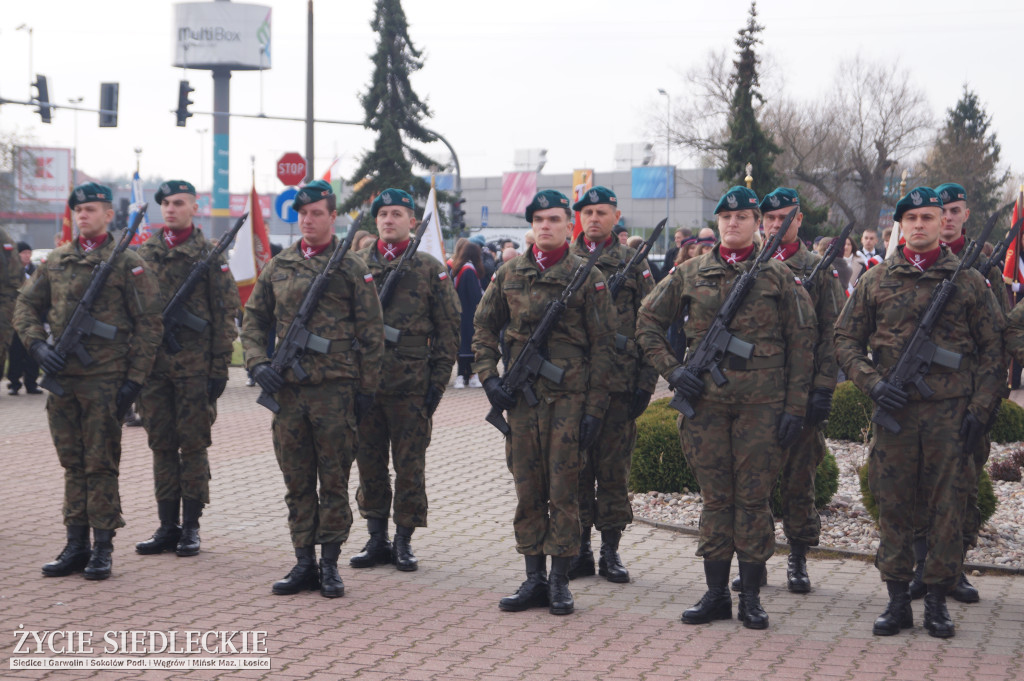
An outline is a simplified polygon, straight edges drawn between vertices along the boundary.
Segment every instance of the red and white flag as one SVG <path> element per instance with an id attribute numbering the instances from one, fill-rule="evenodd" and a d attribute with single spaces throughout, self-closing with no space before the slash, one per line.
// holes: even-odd
<path id="1" fill-rule="evenodd" d="M 268 235 L 261 209 L 259 197 L 253 185 L 245 208 L 249 215 L 246 222 L 237 234 L 234 247 L 229 264 L 239 290 L 242 306 L 246 303 L 259 274 L 271 258 L 271 253 Z"/>

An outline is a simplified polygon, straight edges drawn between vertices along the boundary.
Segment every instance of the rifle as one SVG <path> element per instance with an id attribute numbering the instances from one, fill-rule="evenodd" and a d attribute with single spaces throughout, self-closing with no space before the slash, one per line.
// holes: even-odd
<path id="1" fill-rule="evenodd" d="M 549 304 L 543 316 L 520 352 L 501 379 L 502 388 L 512 395 L 522 392 L 529 406 L 535 406 L 539 401 L 531 385 L 537 376 L 541 376 L 556 384 L 560 384 L 564 376 L 564 370 L 544 358 L 541 349 L 566 309 L 568 300 L 585 282 L 603 250 L 604 245 L 600 244 L 576 270 L 570 282 L 557 299 Z M 495 427 L 506 437 L 510 435 L 510 428 L 499 409 L 492 407 L 486 417 L 486 421 Z"/>
<path id="2" fill-rule="evenodd" d="M 330 351 L 331 341 L 310 332 L 307 325 L 328 285 L 331 276 L 351 247 L 355 234 L 354 221 L 344 240 L 339 242 L 323 270 L 317 274 L 310 285 L 296 314 L 279 344 L 269 366 L 282 376 L 286 369 L 290 368 L 299 382 L 308 378 L 308 373 L 301 367 L 300 360 L 307 349 L 324 355 Z M 276 414 L 280 411 L 280 405 L 266 390 L 262 390 L 256 402 Z"/>
<path id="3" fill-rule="evenodd" d="M 623 287 L 629 274 L 636 265 L 646 258 L 654 244 L 666 225 L 668 217 L 658 223 L 648 240 L 638 248 L 630 260 L 619 270 L 612 275 L 608 280 L 608 290 L 614 302 L 617 296 Z"/>
<path id="4" fill-rule="evenodd" d="M 107 260 L 98 264 L 93 270 L 92 278 L 85 293 L 76 306 L 63 331 L 53 347 L 54 351 L 64 360 L 72 353 L 76 355 L 83 366 L 89 366 L 94 360 L 82 344 L 82 340 L 87 336 L 92 335 L 108 340 L 114 340 L 118 330 L 115 326 L 96 320 L 91 314 L 91 308 L 100 294 L 113 270 L 113 262 L 129 245 L 144 217 L 149 203 L 144 203 L 129 226 L 122 234 L 112 253 Z M 52 375 L 45 374 L 39 385 L 57 396 L 62 396 L 66 393 Z"/>
<path id="5" fill-rule="evenodd" d="M 990 218 L 977 241 L 973 242 L 949 279 L 944 279 L 935 287 L 928 304 L 915 330 L 902 350 L 898 360 L 884 380 L 902 391 L 908 384 L 916 387 L 921 396 L 926 399 L 935 393 L 924 380 L 933 363 L 958 371 L 962 358 L 962 354 L 941 348 L 932 341 L 931 337 L 943 310 L 957 290 L 955 280 L 962 270 L 973 267 L 981 251 L 981 246 L 989 236 L 1003 208 L 996 211 Z M 887 410 L 877 406 L 870 420 L 894 434 L 901 433 L 902 427 Z"/>
<path id="6" fill-rule="evenodd" d="M 832 240 L 822 257 L 810 273 L 803 281 L 803 285 L 806 291 L 810 292 L 813 282 L 820 271 L 829 267 L 843 249 L 846 241 L 854 226 L 855 222 L 851 220 L 841 231 L 838 237 Z"/>
<path id="7" fill-rule="evenodd" d="M 432 215 L 432 207 L 428 206 L 425 210 L 423 218 L 411 241 L 403 253 L 396 266 L 384 275 L 378 294 L 382 310 L 386 309 L 393 298 L 399 282 L 404 275 L 407 268 L 407 262 L 415 255 Z M 400 330 L 385 324 L 384 329 L 385 341 L 394 344 L 399 341 L 401 334 Z"/>
<path id="8" fill-rule="evenodd" d="M 163 312 L 163 320 L 164 328 L 163 343 L 168 354 L 178 354 L 183 348 L 176 338 L 177 331 L 182 325 L 200 334 L 209 325 L 208 321 L 193 314 L 186 309 L 185 302 L 192 294 L 213 263 L 229 246 L 249 215 L 247 211 L 238 220 L 234 226 L 221 240 L 205 259 L 194 263 L 188 275 L 166 306 Z"/>
<path id="9" fill-rule="evenodd" d="M 1020 214 L 1018 218 L 1014 223 L 1004 239 L 996 248 L 988 259 L 981 265 L 976 268 L 987 278 L 992 267 L 1002 263 L 1010 244 L 1014 241 L 1019 233 L 1024 222 L 1024 210 L 1020 210 Z M 1020 192 L 1017 206 L 1024 207 L 1024 192 Z"/>
<path id="10" fill-rule="evenodd" d="M 749 271 L 742 274 L 732 288 L 728 296 L 718 311 L 710 327 L 683 369 L 699 378 L 706 371 L 710 372 L 716 385 L 721 386 L 729 382 L 718 366 L 728 353 L 747 359 L 752 356 L 754 346 L 729 332 L 728 327 L 754 284 L 762 267 L 774 254 L 781 244 L 782 239 L 799 210 L 795 209 L 789 213 L 771 241 L 761 250 Z M 695 414 L 693 407 L 677 390 L 669 405 L 691 419 Z"/>

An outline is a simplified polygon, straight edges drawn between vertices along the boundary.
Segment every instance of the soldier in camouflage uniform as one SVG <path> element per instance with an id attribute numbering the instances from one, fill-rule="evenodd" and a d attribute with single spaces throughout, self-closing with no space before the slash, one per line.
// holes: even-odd
<path id="1" fill-rule="evenodd" d="M 568 252 L 571 227 L 568 198 L 554 190 L 538 192 L 525 211 L 536 239 L 532 249 L 506 263 L 496 272 L 478 307 L 474 321 L 474 370 L 480 377 L 492 407 L 508 411 L 509 436 L 506 442 L 506 460 L 515 482 L 518 502 L 514 522 L 517 551 L 525 556 L 527 579 L 514 595 L 502 599 L 498 606 L 507 612 L 547 606 L 552 614 L 571 614 L 575 606 L 568 585 L 569 562 L 580 551 L 579 481 L 584 451 L 595 445 L 608 404 L 609 378 L 614 369 L 613 347 L 616 319 L 603 276 L 595 266 L 581 287 L 568 299 L 567 308 L 548 337 L 542 352 L 547 360 L 565 371 L 560 384 L 540 376 L 532 386 L 540 403 L 530 406 L 522 395 L 510 395 L 503 387 L 496 368 L 501 355 L 499 335 L 504 326 L 510 359 L 516 359 L 549 306 L 565 290 L 584 259 Z M 552 556 L 550 575 L 546 575 L 546 555 Z"/>
<path id="2" fill-rule="evenodd" d="M 876 424 L 868 464 L 869 485 L 879 508 L 880 543 L 875 562 L 888 589 L 890 604 L 874 624 L 875 635 L 893 635 L 914 625 L 908 589 L 914 566 L 912 544 L 915 526 L 915 503 L 927 504 L 927 555 L 922 578 L 926 586 L 924 625 L 931 636 L 946 638 L 956 633 L 945 604 L 945 593 L 956 584 L 963 560 L 962 525 L 967 488 L 973 481 L 971 457 L 995 407 L 1005 374 L 1001 336 L 1004 321 L 984 277 L 972 269 L 960 272 L 956 290 L 937 323 L 934 341 L 946 350 L 963 356 L 959 370 L 933 365 L 925 379 L 935 393 L 925 398 L 911 385 L 900 389 L 886 379 L 927 306 L 936 286 L 956 269 L 959 260 L 939 240 L 943 202 L 931 187 L 917 187 L 897 203 L 895 214 L 907 243 L 862 276 L 836 324 L 836 351 L 840 366 L 852 381 L 901 424 L 901 433 L 894 434 Z"/>
<path id="3" fill-rule="evenodd" d="M 76 188 L 68 199 L 79 230 L 79 239 L 53 250 L 22 290 L 16 306 L 15 325 L 18 334 L 46 374 L 57 377 L 65 395 L 49 394 L 46 403 L 51 433 L 65 477 L 63 517 L 67 530 L 67 544 L 56 560 L 42 567 L 45 576 L 64 576 L 84 568 L 86 579 L 106 579 L 111 573 L 114 530 L 123 526 L 117 478 L 121 453 L 121 418 L 138 395 L 151 368 L 163 333 L 157 281 L 137 254 L 127 249 L 114 260 L 112 272 L 90 311 L 93 318 L 118 329 L 112 341 L 89 334 L 81 342 L 93 361 L 86 367 L 75 353 L 63 359 L 47 342 L 46 322 L 54 338 L 59 338 L 90 282 L 94 268 L 111 257 L 116 242 L 106 230 L 114 215 L 111 189 L 91 182 Z M 90 556 L 89 527 L 93 528 L 94 545 Z"/>
<path id="4" fill-rule="evenodd" d="M 200 333 L 183 325 L 174 334 L 183 349 L 172 354 L 166 342 L 159 347 L 154 367 L 140 397 L 140 409 L 153 455 L 154 484 L 160 525 L 151 538 L 136 545 L 136 551 L 142 555 L 174 551 L 180 556 L 195 556 L 200 551 L 199 521 L 204 505 L 209 504 L 210 469 L 206 449 L 211 443 L 211 408 L 225 389 L 236 330 L 232 316 L 240 305 L 237 287 L 226 262 L 221 258 L 213 264 L 184 305 L 187 312 L 208 323 Z M 194 186 L 182 180 L 163 182 L 155 196 L 164 218 L 164 227 L 152 235 L 137 251 L 158 279 L 163 308 L 176 293 L 196 263 L 206 259 L 213 247 L 192 222 L 197 208 Z M 183 512 L 183 524 L 179 526 L 179 505 Z"/>
<path id="5" fill-rule="evenodd" d="M 4 357 L 13 337 L 13 319 L 15 304 L 19 289 L 24 282 L 24 270 L 15 247 L 15 243 L 4 230 L 0 227 L 0 362 Z"/>
<path id="6" fill-rule="evenodd" d="M 356 498 L 360 514 L 367 520 L 370 537 L 363 550 L 350 559 L 350 566 L 360 568 L 393 561 L 399 571 L 415 571 L 419 564 L 410 547 L 414 528 L 427 526 L 427 501 L 425 477 L 425 453 L 430 441 L 433 415 L 443 394 L 458 352 L 461 307 L 444 265 L 429 254 L 417 251 L 411 259 L 406 259 L 396 289 L 384 313 L 386 343 L 375 404 L 360 426 L 357 455 L 360 483 Z M 416 223 L 413 198 L 400 189 L 386 189 L 375 198 L 371 206 L 380 238 L 359 253 L 378 286 L 400 263 Z M 396 530 L 393 551 L 388 538 L 387 523 L 393 500 Z M 393 495 L 388 467 L 389 448 L 395 473 L 395 487 Z"/>
<path id="7" fill-rule="evenodd" d="M 336 198 L 328 183 L 318 180 L 300 189 L 293 203 L 299 217 L 302 239 L 273 258 L 262 271 L 245 306 L 241 337 L 247 366 L 262 389 L 272 394 L 281 407 L 272 422 L 274 450 L 285 481 L 289 526 L 297 562 L 288 575 L 272 586 L 273 593 L 281 595 L 319 587 L 322 596 L 332 598 L 344 595 L 344 586 L 336 567 L 341 545 L 348 537 L 352 519 L 348 496 L 349 474 L 356 447 L 358 421 L 367 414 L 378 386 L 383 338 L 382 316 L 372 279 L 360 258 L 348 252 L 333 274 L 307 325 L 308 331 L 330 342 L 326 354 L 307 350 L 299 360 L 308 377 L 300 381 L 289 368 L 280 375 L 271 365 L 266 353 L 268 334 L 273 333 L 283 339 L 315 276 L 323 270 L 337 244 L 332 227 L 337 215 Z M 319 571 L 316 563 L 315 544 L 322 544 Z"/>
<path id="8" fill-rule="evenodd" d="M 695 417 L 680 420 L 682 450 L 701 487 L 703 505 L 697 554 L 703 557 L 708 591 L 696 605 L 682 614 L 683 622 L 694 624 L 732 618 L 728 574 L 733 553 L 738 557 L 742 588 L 738 616 L 747 628 L 764 629 L 769 621 L 758 599 L 764 565 L 774 548 L 774 523 L 769 506 L 770 495 L 783 463 L 783 451 L 794 444 L 803 427 L 813 370 L 811 361 L 816 339 L 816 319 L 811 301 L 800 282 L 784 264 L 769 258 L 728 328 L 736 337 L 754 345 L 750 360 L 729 354 L 719 365 L 728 382 L 718 387 L 709 375 L 697 377 L 680 365 L 666 337 L 667 329 L 679 319 L 692 354 L 701 341 L 739 276 L 750 268 L 757 255 L 753 240 L 760 215 L 756 194 L 747 187 L 731 187 L 716 207 L 721 243 L 705 254 L 681 264 L 644 299 L 637 321 L 637 343 L 672 387 L 695 407 Z"/>
<path id="9" fill-rule="evenodd" d="M 657 373 L 643 357 L 635 343 L 636 314 L 642 299 L 653 287 L 653 278 L 648 263 L 644 260 L 629 273 L 619 294 L 612 302 L 617 318 L 615 341 L 615 368 L 608 380 L 610 402 L 596 443 L 585 452 L 580 483 L 580 516 L 581 530 L 580 553 L 572 561 L 569 572 L 570 579 L 595 573 L 594 557 L 591 548 L 591 525 L 601 531 L 599 574 L 614 582 L 629 582 L 629 574 L 617 552 L 622 532 L 633 519 L 631 505 L 627 495 L 631 456 L 636 436 L 635 420 L 648 405 L 657 382 Z M 596 266 L 608 280 L 624 266 L 634 254 L 634 249 L 621 245 L 611 232 L 621 216 L 614 192 L 602 186 L 597 186 L 584 193 L 572 208 L 580 213 L 584 230 L 573 243 L 572 252 L 585 259 L 600 242 L 605 244 Z"/>

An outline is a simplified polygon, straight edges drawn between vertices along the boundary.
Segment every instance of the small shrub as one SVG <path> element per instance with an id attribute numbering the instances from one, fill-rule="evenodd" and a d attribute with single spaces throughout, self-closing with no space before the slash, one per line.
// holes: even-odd
<path id="1" fill-rule="evenodd" d="M 993 515 L 998 504 L 991 479 L 986 471 L 982 468 L 978 481 L 978 506 L 981 518 L 981 524 L 984 525 Z M 866 463 L 858 469 L 863 504 L 877 525 L 878 519 L 878 508 L 874 498 L 870 491 L 868 483 L 868 464 Z"/>
<path id="2" fill-rule="evenodd" d="M 629 485 L 630 492 L 682 492 L 685 488 L 695 493 L 700 489 L 695 476 L 689 468 L 682 453 L 677 422 L 678 412 L 668 406 L 669 398 L 664 398 L 653 402 L 637 420 L 637 437 L 632 457 Z"/>
<path id="3" fill-rule="evenodd" d="M 1010 400 L 1003 399 L 994 425 L 990 432 L 990 437 L 993 442 L 1003 443 L 1018 442 L 1024 440 L 1024 409 Z"/>
<path id="4" fill-rule="evenodd" d="M 1014 462 L 1018 467 L 1024 468 L 1024 449 L 1017 449 L 1010 454 L 1010 460 Z"/>
<path id="5" fill-rule="evenodd" d="M 1003 481 L 1018 482 L 1022 480 L 1022 474 L 1021 469 L 1014 461 L 1008 460 L 1004 460 L 991 463 L 989 467 L 989 473 L 992 479 Z"/>
<path id="6" fill-rule="evenodd" d="M 815 481 L 815 508 L 820 509 L 827 506 L 838 489 L 839 481 L 839 469 L 836 461 L 830 450 L 826 450 L 826 454 L 816 470 Z M 782 474 L 774 486 L 770 502 L 772 513 L 776 518 L 782 518 L 782 504 L 780 484 Z"/>
<path id="7" fill-rule="evenodd" d="M 851 381 L 845 381 L 838 385 L 834 393 L 832 409 L 824 433 L 827 438 L 860 442 L 864 442 L 864 431 L 870 427 L 870 417 L 874 409 L 874 403 Z"/>

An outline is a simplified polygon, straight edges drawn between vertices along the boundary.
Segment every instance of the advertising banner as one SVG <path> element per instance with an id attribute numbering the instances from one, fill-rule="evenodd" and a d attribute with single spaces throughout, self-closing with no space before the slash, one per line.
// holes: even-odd
<path id="1" fill-rule="evenodd" d="M 20 201 L 65 202 L 72 191 L 71 166 L 71 150 L 66 148 L 19 147 L 16 165 L 16 187 Z"/>
<path id="2" fill-rule="evenodd" d="M 647 167 L 633 167 L 631 174 L 631 195 L 633 199 L 666 199 L 666 186 L 669 198 L 674 198 L 675 185 L 674 167 L 658 166 L 651 166 Z"/>
<path id="3" fill-rule="evenodd" d="M 502 202 L 501 211 L 505 214 L 524 214 L 527 207 L 537 191 L 537 173 L 533 171 L 503 172 L 502 191 Z"/>
<path id="4" fill-rule="evenodd" d="M 185 68 L 200 68 L 227 67 L 234 70 L 248 70 L 267 69 L 271 68 L 271 7 L 233 2 L 196 2 L 192 3 L 179 3 L 174 6 L 173 43 L 174 47 L 173 66 Z"/>

